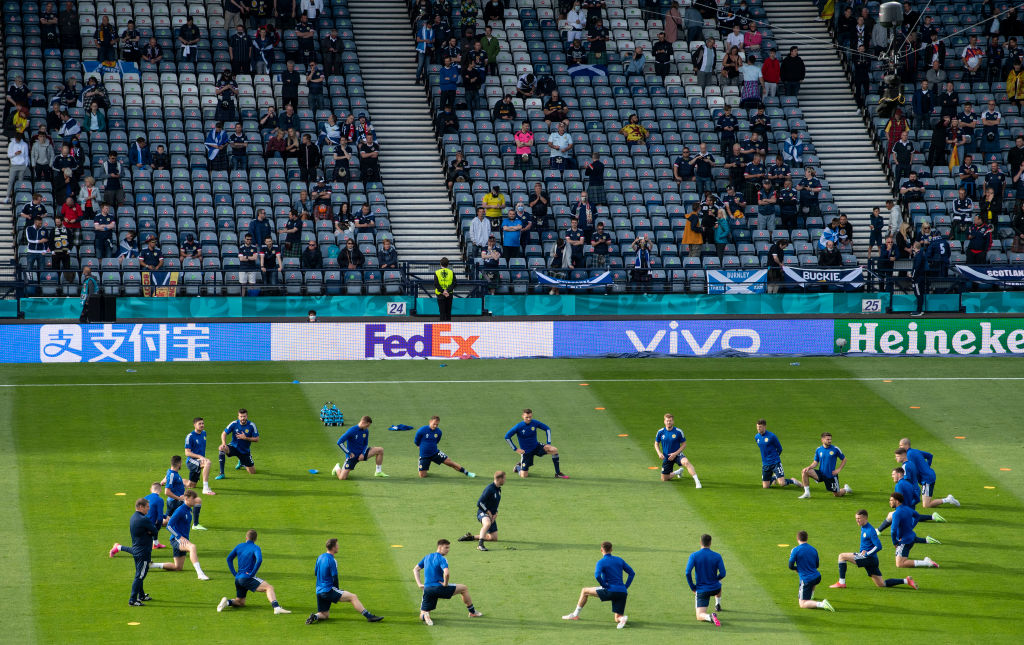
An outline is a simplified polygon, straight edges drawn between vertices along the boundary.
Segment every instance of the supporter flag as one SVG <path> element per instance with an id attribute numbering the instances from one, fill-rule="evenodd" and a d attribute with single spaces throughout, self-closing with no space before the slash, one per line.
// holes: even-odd
<path id="1" fill-rule="evenodd" d="M 580 289 L 584 289 L 611 284 L 613 280 L 610 272 L 606 271 L 598 276 L 585 280 L 564 280 L 552 277 L 539 271 L 535 271 L 539 283 L 557 288 Z"/>
<path id="2" fill-rule="evenodd" d="M 839 268 L 792 267 L 786 266 L 783 271 L 786 282 L 805 288 L 809 285 L 818 286 L 825 286 L 833 290 L 848 290 L 857 289 L 863 286 L 863 269 L 859 267 L 850 269 Z"/>
<path id="3" fill-rule="evenodd" d="M 953 145 L 949 161 L 949 169 L 952 171 L 958 169 L 961 163 L 959 158 L 958 147 L 957 145 Z"/>
<path id="4" fill-rule="evenodd" d="M 831 20 L 834 15 L 834 7 L 835 3 L 834 0 L 827 0 L 824 5 L 820 13 L 821 20 Z"/>
<path id="5" fill-rule="evenodd" d="M 961 277 L 972 282 L 989 284 L 998 287 L 1019 287 L 1024 286 L 1024 266 L 977 266 L 955 265 L 956 269 Z"/>
<path id="6" fill-rule="evenodd" d="M 179 277 L 179 272 L 173 271 L 162 271 L 148 272 L 148 271 L 141 274 L 143 289 L 143 296 L 148 297 L 175 297 L 176 293 L 176 287 Z"/>
<path id="7" fill-rule="evenodd" d="M 707 275 L 707 294 L 745 294 L 764 293 L 766 289 L 767 269 L 751 270 L 708 270 Z"/>
<path id="8" fill-rule="evenodd" d="M 607 66 L 603 64 L 580 64 L 572 66 L 568 69 L 570 76 L 575 77 L 585 76 L 590 77 L 607 77 Z"/>

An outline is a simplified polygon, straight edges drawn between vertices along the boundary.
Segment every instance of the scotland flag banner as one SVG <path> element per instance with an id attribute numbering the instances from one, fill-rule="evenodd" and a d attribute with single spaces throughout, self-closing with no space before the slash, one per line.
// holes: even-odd
<path id="1" fill-rule="evenodd" d="M 608 285 L 613 282 L 611 273 L 607 271 L 595 277 L 585 280 L 566 280 L 555 278 L 546 274 L 535 271 L 539 284 L 548 285 L 555 288 L 580 289 L 586 289 Z"/>
<path id="2" fill-rule="evenodd" d="M 579 64 L 568 68 L 568 71 L 571 77 L 585 76 L 592 77 L 607 77 L 607 66 L 602 64 Z"/>
<path id="3" fill-rule="evenodd" d="M 955 265 L 956 269 L 961 277 L 972 282 L 983 283 L 1005 287 L 1019 287 L 1024 286 L 1024 266 L 977 266 Z"/>
<path id="4" fill-rule="evenodd" d="M 810 285 L 824 286 L 849 290 L 857 289 L 863 287 L 863 273 L 860 267 L 849 269 L 837 268 L 791 267 L 786 266 L 783 270 L 787 283 L 798 285 L 805 288 Z"/>
<path id="5" fill-rule="evenodd" d="M 757 270 L 707 270 L 707 294 L 747 294 L 764 293 L 766 289 L 767 277 L 767 269 Z"/>

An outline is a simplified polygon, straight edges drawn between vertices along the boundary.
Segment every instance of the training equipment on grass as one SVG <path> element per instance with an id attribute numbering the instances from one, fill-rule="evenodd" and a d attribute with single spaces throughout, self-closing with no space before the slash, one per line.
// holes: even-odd
<path id="1" fill-rule="evenodd" d="M 408 431 L 413 429 L 413 427 L 408 425 L 400 424 L 394 424 L 387 429 L 390 431 Z"/>
<path id="2" fill-rule="evenodd" d="M 328 401 L 322 406 L 320 413 L 320 418 L 324 426 L 339 426 L 344 423 L 343 414 L 334 403 Z"/>

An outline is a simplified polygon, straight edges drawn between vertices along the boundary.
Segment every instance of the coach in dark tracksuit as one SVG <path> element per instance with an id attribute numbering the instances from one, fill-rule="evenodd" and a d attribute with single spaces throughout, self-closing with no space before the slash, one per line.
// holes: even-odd
<path id="1" fill-rule="evenodd" d="M 151 599 L 149 595 L 144 592 L 143 584 L 151 563 L 153 542 L 157 535 L 157 528 L 153 522 L 147 515 L 149 508 L 149 501 L 141 497 L 135 504 L 135 512 L 130 519 L 130 531 L 132 539 L 131 553 L 133 554 L 135 563 L 135 574 L 131 591 L 130 606 L 143 606 L 142 601 Z"/>
<path id="2" fill-rule="evenodd" d="M 925 292 L 927 289 L 927 284 L 928 262 L 926 253 L 922 248 L 920 242 L 915 242 L 913 246 L 913 269 L 912 274 L 913 286 L 916 299 L 916 308 L 912 315 L 917 316 L 923 315 L 924 310 Z"/>

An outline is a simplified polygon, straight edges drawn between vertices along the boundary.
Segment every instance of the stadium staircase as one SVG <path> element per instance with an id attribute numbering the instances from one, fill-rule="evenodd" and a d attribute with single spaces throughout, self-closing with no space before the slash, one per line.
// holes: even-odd
<path id="1" fill-rule="evenodd" d="M 380 164 L 395 242 L 403 261 L 436 263 L 443 255 L 455 260 L 461 258 L 460 246 L 452 220 L 450 200 L 445 187 L 445 178 L 434 132 L 431 112 L 422 90 L 415 83 L 416 61 L 404 27 L 408 22 L 407 4 L 402 0 L 349 0 L 348 5 L 361 66 L 366 98 L 381 145 Z"/>
<path id="2" fill-rule="evenodd" d="M 854 227 L 854 251 L 862 261 L 866 257 L 870 214 L 873 206 L 884 206 L 884 201 L 892 196 L 892 190 L 854 97 L 841 62 L 824 22 L 820 22 L 815 4 L 809 0 L 763 0 L 763 4 L 777 40 L 780 58 L 787 55 L 791 46 L 797 46 L 807 69 L 806 79 L 801 86 L 799 100 L 808 129 L 839 210 L 847 215 Z"/>
<path id="3" fill-rule="evenodd" d="M 14 280 L 16 275 L 13 263 L 15 258 L 15 250 L 13 206 L 8 202 L 11 196 L 7 194 L 6 189 L 9 176 L 9 161 L 6 155 L 9 139 L 0 131 L 0 186 L 3 186 L 3 197 L 0 201 L 0 282 Z M 0 83 L 0 105 L 4 105 L 6 101 L 6 83 Z M 0 56 L 0 79 L 6 79 L 6 67 L 3 56 Z"/>

